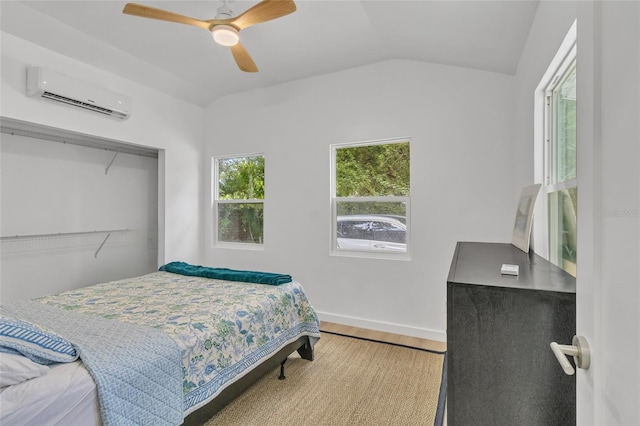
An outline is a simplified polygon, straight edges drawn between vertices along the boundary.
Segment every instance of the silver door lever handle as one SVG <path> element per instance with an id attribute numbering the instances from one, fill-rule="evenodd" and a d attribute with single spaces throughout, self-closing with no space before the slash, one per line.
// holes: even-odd
<path id="1" fill-rule="evenodd" d="M 578 368 L 588 369 L 590 365 L 590 352 L 587 340 L 581 336 L 574 336 L 572 340 L 572 345 L 560 345 L 555 342 L 550 343 L 550 347 L 555 355 L 564 371 L 567 375 L 571 375 L 575 374 L 575 370 L 569 361 L 566 356 L 573 356 L 575 364 Z"/>

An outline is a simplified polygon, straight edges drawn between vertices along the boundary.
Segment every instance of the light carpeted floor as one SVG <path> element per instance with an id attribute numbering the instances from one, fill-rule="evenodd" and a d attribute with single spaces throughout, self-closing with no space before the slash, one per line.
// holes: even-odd
<path id="1" fill-rule="evenodd" d="M 321 339 L 315 347 L 315 360 L 311 362 L 299 358 L 297 354 L 290 356 L 286 364 L 286 380 L 281 381 L 277 379 L 279 368 L 268 374 L 207 422 L 206 426 L 225 425 L 259 426 L 314 425 L 434 425 L 443 376 L 444 355 L 405 347 L 331 334 L 323 333 Z"/>

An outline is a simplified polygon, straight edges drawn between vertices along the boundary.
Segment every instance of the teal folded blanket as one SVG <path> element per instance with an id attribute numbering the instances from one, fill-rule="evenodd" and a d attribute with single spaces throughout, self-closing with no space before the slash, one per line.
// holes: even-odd
<path id="1" fill-rule="evenodd" d="M 263 284 L 272 285 L 278 285 L 288 283 L 292 281 L 291 275 L 266 272 L 236 270 L 225 268 L 216 268 L 192 265 L 184 262 L 171 262 L 159 268 L 163 271 L 189 276 L 195 276 L 222 280 Z"/>

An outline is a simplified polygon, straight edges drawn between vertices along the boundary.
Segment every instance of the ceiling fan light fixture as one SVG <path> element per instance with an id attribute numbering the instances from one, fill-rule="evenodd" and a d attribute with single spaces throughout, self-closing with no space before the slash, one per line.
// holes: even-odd
<path id="1" fill-rule="evenodd" d="M 238 30 L 231 26 L 227 25 L 217 25 L 211 30 L 214 41 L 223 46 L 232 46 L 236 45 L 239 41 L 239 35 Z"/>

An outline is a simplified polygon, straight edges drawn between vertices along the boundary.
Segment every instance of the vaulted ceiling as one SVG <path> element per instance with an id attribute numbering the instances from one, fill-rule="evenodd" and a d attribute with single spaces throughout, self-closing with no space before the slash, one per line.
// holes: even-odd
<path id="1" fill-rule="evenodd" d="M 241 40 L 259 68 L 258 73 L 246 73 L 239 70 L 228 48 L 215 44 L 207 31 L 193 26 L 142 18 L 123 14 L 124 1 L 77 0 L 71 1 L 4 1 L 0 2 L 1 30 L 50 49 L 198 105 L 204 106 L 224 95 L 287 82 L 391 59 L 404 59 L 450 65 L 506 74 L 514 74 L 538 5 L 538 0 L 406 0 L 296 0 L 297 10 L 292 14 L 247 28 L 241 32 Z M 135 1 L 142 4 L 203 20 L 214 18 L 221 1 Z M 239 0 L 228 4 L 237 16 L 259 2 Z"/>

